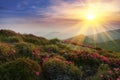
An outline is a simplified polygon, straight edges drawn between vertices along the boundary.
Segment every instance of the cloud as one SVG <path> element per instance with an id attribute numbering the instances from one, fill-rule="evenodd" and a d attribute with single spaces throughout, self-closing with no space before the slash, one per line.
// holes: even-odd
<path id="1" fill-rule="evenodd" d="M 112 19 L 110 20 L 113 21 L 119 21 L 120 16 L 119 14 L 120 12 L 118 2 L 120 1 L 116 0 L 117 1 L 113 0 L 109 1 L 110 0 L 50 0 L 52 5 L 49 6 L 44 9 L 40 8 L 38 8 L 35 14 L 39 16 L 40 15 L 42 15 L 42 18 L 40 18 L 36 19 L 36 18 L 31 20 L 31 22 L 42 23 L 48 24 L 49 25 L 53 25 L 53 24 L 57 26 L 58 25 L 74 25 L 81 22 L 85 17 L 86 13 L 88 13 L 89 9 L 89 8 L 96 11 L 97 13 L 101 13 L 102 11 L 103 15 L 105 13 L 106 18 Z M 114 14 L 115 15 L 117 16 L 115 18 Z M 113 17 L 111 17 L 112 15 Z M 112 18 L 114 17 L 114 19 Z"/>
<path id="2" fill-rule="evenodd" d="M 69 16 L 73 14 L 73 15 L 77 15 L 78 16 L 80 12 L 81 14 L 84 10 L 88 10 L 86 9 L 92 7 L 94 9 L 99 9 L 101 12 L 101 10 L 105 11 L 109 11 L 114 12 L 120 11 L 118 2 L 120 1 L 115 0 L 117 1 L 111 0 L 112 1 L 104 0 L 77 0 L 71 3 L 70 4 L 67 0 L 67 2 L 64 0 L 56 1 L 52 0 L 50 1 L 53 1 L 54 5 L 48 8 L 50 9 L 47 10 L 51 11 L 45 14 L 47 14 L 52 16 L 52 15 L 56 17 L 58 17 L 56 16 L 60 17 L 58 16 L 63 17 L 61 16 L 65 17 Z M 70 1 L 72 0 L 68 0 Z"/>
<path id="3" fill-rule="evenodd" d="M 101 13 L 101 11 L 105 13 L 106 13 L 107 18 L 113 19 L 110 21 L 119 21 L 120 15 L 119 16 L 120 11 L 119 6 L 120 8 L 119 3 L 120 1 L 118 0 L 110 0 L 112 1 L 106 0 L 47 0 L 46 2 L 46 6 L 45 8 L 38 6 L 34 5 L 38 3 L 35 2 L 43 3 L 41 2 L 45 2 L 43 0 L 39 0 L 34 2 L 32 1 L 34 0 L 27 1 L 29 0 L 25 1 L 24 1 L 19 4 L 20 5 L 31 6 L 31 8 L 20 9 L 17 12 L 17 10 L 8 14 L 6 14 L 7 15 L 12 17 L 9 18 L 13 17 L 12 18 L 13 21 L 14 17 L 18 19 L 17 20 L 15 19 L 16 24 L 17 22 L 20 23 L 18 22 L 25 23 L 34 23 L 53 25 L 53 24 L 57 26 L 58 25 L 62 25 L 60 26 L 64 25 L 68 26 L 69 25 L 74 25 L 81 22 L 85 17 L 85 16 L 89 9 L 91 6 L 95 11 L 96 9 L 97 13 Z M 48 3 L 47 1 L 49 1 L 51 5 L 48 6 L 47 3 Z M 0 14 L 4 16 L 5 16 L 5 14 L 4 14 Z M 35 3 L 35 4 L 32 4 L 31 2 Z M 115 18 L 114 14 L 115 15 L 117 16 Z M 17 6 L 19 7 L 21 8 L 21 6 Z M 113 17 L 110 16 L 112 15 Z M 114 17 L 114 20 L 113 18 Z M 22 18 L 24 19 L 21 19 Z"/>

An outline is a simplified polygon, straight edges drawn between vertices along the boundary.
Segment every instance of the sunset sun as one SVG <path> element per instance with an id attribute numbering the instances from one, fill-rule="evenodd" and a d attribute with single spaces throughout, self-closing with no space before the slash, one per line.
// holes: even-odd
<path id="1" fill-rule="evenodd" d="M 83 20 L 84 24 L 85 24 L 89 26 L 92 25 L 93 26 L 103 24 L 100 22 L 102 19 L 100 15 L 102 15 L 96 12 L 95 14 L 95 12 L 91 13 L 93 12 L 87 12 L 84 18 L 84 22 Z"/>
<path id="2" fill-rule="evenodd" d="M 86 17 L 87 20 L 91 21 L 95 20 L 95 15 L 91 13 L 92 14 L 88 14 Z"/>

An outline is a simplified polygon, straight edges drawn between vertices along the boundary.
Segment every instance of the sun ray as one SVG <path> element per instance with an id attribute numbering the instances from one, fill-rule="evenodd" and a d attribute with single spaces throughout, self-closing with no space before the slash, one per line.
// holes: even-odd
<path id="1" fill-rule="evenodd" d="M 96 42 L 98 39 L 99 35 L 96 34 L 102 32 L 104 33 L 101 36 L 101 41 L 102 39 L 105 43 L 106 38 L 111 39 L 109 40 L 113 40 L 113 39 L 109 33 L 105 33 L 105 31 L 112 29 L 114 27 L 111 27 L 111 22 L 117 20 L 115 19 L 119 20 L 118 19 L 117 17 L 110 17 L 112 16 L 116 13 L 113 12 L 117 10 L 113 10 L 115 9 L 115 3 L 113 2 L 108 3 L 110 4 L 102 3 L 101 0 L 97 0 L 95 3 L 91 3 L 91 0 L 87 0 L 84 2 L 83 3 L 82 7 L 80 7 L 80 9 L 73 8 L 72 10 L 68 10 L 67 13 L 68 14 L 69 14 L 71 15 L 67 15 L 67 17 L 67 18 L 71 18 L 79 21 L 77 22 L 68 29 L 63 31 L 71 31 L 76 30 L 76 35 L 84 34 L 85 35 L 92 35 L 92 34 L 94 35 L 93 38 L 95 42 L 93 43 L 96 44 Z M 104 6 L 102 5 L 106 5 L 106 7 Z M 81 38 L 84 39 L 86 38 Z M 83 39 L 82 41 L 84 41 Z M 69 17 L 68 16 L 71 16 Z"/>

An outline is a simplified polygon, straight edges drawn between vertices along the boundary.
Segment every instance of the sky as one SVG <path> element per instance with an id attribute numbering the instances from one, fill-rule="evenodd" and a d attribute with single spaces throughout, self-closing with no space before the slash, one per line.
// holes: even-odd
<path id="1" fill-rule="evenodd" d="M 87 27 L 84 25 L 88 22 L 84 21 L 85 17 L 88 13 L 94 12 L 95 15 L 97 15 L 97 17 L 101 17 L 101 19 L 99 19 L 99 26 L 105 26 L 105 28 L 100 30 L 102 31 L 112 29 L 118 29 L 120 26 L 120 0 L 0 0 L 0 29 L 9 29 L 13 30 L 17 32 L 24 33 L 31 33 L 40 36 L 48 37 L 50 33 L 50 36 L 57 36 L 60 38 L 67 38 L 75 35 L 82 34 L 90 34 L 91 32 L 91 27 Z M 83 31 L 86 27 L 87 28 L 86 33 Z M 98 31 L 96 28 L 96 32 L 98 32 L 100 31 L 98 27 Z M 84 22 L 85 24 L 82 23 Z M 101 20 L 101 24 L 100 22 Z"/>

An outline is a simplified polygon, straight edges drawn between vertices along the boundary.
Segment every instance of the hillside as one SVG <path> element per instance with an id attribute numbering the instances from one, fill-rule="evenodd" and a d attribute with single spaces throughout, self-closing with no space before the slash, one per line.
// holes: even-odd
<path id="1" fill-rule="evenodd" d="M 93 39 L 95 41 L 93 42 L 99 43 L 113 40 L 117 40 L 120 39 L 120 35 L 119 37 L 120 33 L 120 29 L 116 29 L 118 30 L 112 30 L 104 32 L 99 33 L 92 35 L 86 36 L 89 38 Z"/>
<path id="2" fill-rule="evenodd" d="M 72 42 L 70 44 L 69 40 L 67 41 L 63 41 L 56 39 L 54 39 L 48 40 L 42 37 L 39 37 L 32 34 L 22 34 L 9 30 L 0 30 L 0 80 L 106 80 L 110 79 L 111 80 L 115 80 L 119 79 L 120 71 L 120 54 L 113 51 L 114 52 L 104 50 L 98 47 L 93 47 L 90 45 L 80 44 Z M 81 38 L 84 38 L 84 35 L 81 35 Z M 112 42 L 105 44 L 108 45 Z"/>
<path id="3" fill-rule="evenodd" d="M 13 43 L 26 42 L 36 44 L 36 45 L 45 44 L 49 41 L 48 40 L 42 37 L 38 37 L 32 34 L 23 34 L 17 33 L 13 31 L 9 30 L 0 30 L 0 41 L 6 43 Z"/>
<path id="4" fill-rule="evenodd" d="M 120 33 L 120 29 L 116 30 L 114 30 L 100 33 L 92 35 L 87 36 L 83 35 L 80 35 L 67 39 L 69 42 L 75 42 L 81 44 L 90 45 L 94 47 L 98 47 L 102 48 L 106 50 L 118 52 L 120 52 L 120 46 L 118 45 L 120 42 L 120 35 L 119 37 Z"/>

